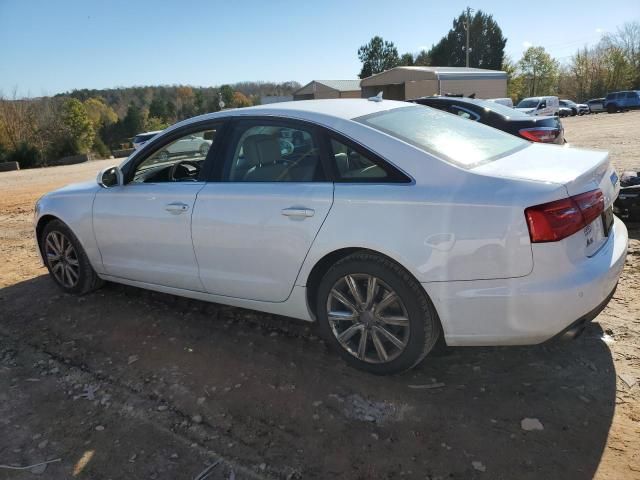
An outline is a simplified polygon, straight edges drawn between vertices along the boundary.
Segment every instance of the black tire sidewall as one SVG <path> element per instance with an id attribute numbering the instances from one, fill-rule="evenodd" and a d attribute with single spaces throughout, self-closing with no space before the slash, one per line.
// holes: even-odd
<path id="1" fill-rule="evenodd" d="M 40 247 L 42 256 L 46 267 L 55 283 L 64 291 L 71 294 L 81 294 L 85 293 L 93 288 L 96 280 L 96 275 L 79 241 L 68 226 L 59 220 L 53 220 L 47 224 L 43 230 L 40 241 Z M 79 264 L 79 280 L 73 287 L 69 288 L 60 283 L 51 270 L 49 263 L 46 258 L 45 249 L 45 240 L 52 231 L 56 231 L 64 235 L 72 244 L 76 252 Z"/>
<path id="2" fill-rule="evenodd" d="M 439 335 L 439 324 L 432 314 L 426 311 L 424 302 L 430 303 L 425 293 L 416 292 L 416 288 L 423 289 L 414 279 L 411 285 L 411 280 L 407 281 L 409 274 L 402 271 L 399 267 L 391 268 L 388 260 L 378 261 L 369 261 L 362 259 L 356 254 L 339 262 L 326 273 L 318 286 L 316 312 L 321 333 L 326 340 L 350 365 L 373 374 L 384 375 L 399 373 L 411 368 L 424 357 L 428 335 L 427 330 L 437 337 L 432 341 L 434 345 Z M 409 317 L 410 325 L 409 340 L 406 348 L 398 357 L 388 363 L 380 364 L 368 363 L 358 359 L 343 348 L 335 337 L 327 318 L 326 303 L 330 290 L 338 280 L 346 275 L 359 273 L 372 275 L 382 280 L 399 295 L 407 310 Z M 367 257 L 376 257 L 371 254 Z"/>

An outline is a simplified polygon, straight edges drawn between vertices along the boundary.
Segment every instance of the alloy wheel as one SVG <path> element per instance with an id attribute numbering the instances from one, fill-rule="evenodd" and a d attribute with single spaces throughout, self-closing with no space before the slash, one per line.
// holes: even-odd
<path id="1" fill-rule="evenodd" d="M 379 278 L 368 274 L 350 274 L 339 279 L 333 286 L 328 296 L 326 307 L 328 320 L 332 333 L 343 348 L 359 360 L 369 363 L 384 363 L 392 361 L 404 351 L 409 341 L 410 323 L 406 307 L 397 293 Z"/>
<path id="2" fill-rule="evenodd" d="M 80 277 L 80 267 L 78 257 L 75 248 L 68 238 L 62 233 L 58 231 L 52 231 L 46 236 L 44 250 L 47 263 L 53 275 L 60 284 L 67 288 L 72 288 L 76 286 Z"/>

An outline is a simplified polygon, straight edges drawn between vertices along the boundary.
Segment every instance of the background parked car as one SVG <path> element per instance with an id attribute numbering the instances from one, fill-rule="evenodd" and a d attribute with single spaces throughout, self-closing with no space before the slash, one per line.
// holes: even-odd
<path id="1" fill-rule="evenodd" d="M 589 108 L 587 104 L 579 104 L 567 99 L 559 100 L 560 107 L 565 107 L 570 109 L 572 113 L 572 116 L 586 114 L 590 113 Z"/>
<path id="2" fill-rule="evenodd" d="M 539 97 L 529 97 L 524 99 L 519 102 L 516 108 L 524 113 L 534 116 L 538 116 L 557 115 L 560 104 L 557 96 L 541 96 Z"/>
<path id="3" fill-rule="evenodd" d="M 604 104 L 605 98 L 595 98 L 597 99 L 592 99 L 587 101 L 587 106 L 589 107 L 590 113 L 599 113 L 605 111 Z"/>
<path id="4" fill-rule="evenodd" d="M 553 143 L 561 144 L 565 143 L 564 136 L 564 129 L 558 117 L 554 116 L 532 116 L 517 110 L 495 102 L 462 97 L 431 96 L 410 100 L 412 102 L 446 111 L 493 127 L 534 142 Z"/>
<path id="5" fill-rule="evenodd" d="M 498 103 L 504 105 L 508 107 L 513 108 L 513 102 L 511 98 L 507 97 L 505 98 L 495 98 L 487 99 L 487 101 Z"/>
<path id="6" fill-rule="evenodd" d="M 133 138 L 132 142 L 134 149 L 138 149 L 142 147 L 146 142 L 150 140 L 161 131 L 152 131 L 150 132 L 140 133 Z"/>
<path id="7" fill-rule="evenodd" d="M 631 91 L 627 91 L 613 92 L 608 94 L 605 99 L 604 106 L 605 110 L 609 113 L 614 113 L 618 111 L 621 111 L 640 108 L 640 91 L 629 90 Z"/>
<path id="8" fill-rule="evenodd" d="M 635 171 L 633 172 L 626 172 L 622 173 L 620 180 L 621 187 L 618 198 L 615 200 L 614 207 L 614 211 L 617 215 L 628 218 L 632 220 L 636 220 L 640 218 L 640 172 Z"/>
<path id="9" fill-rule="evenodd" d="M 561 106 L 560 106 L 558 110 L 558 116 L 561 117 L 566 117 L 574 115 L 574 114 L 570 108 L 569 107 Z"/>

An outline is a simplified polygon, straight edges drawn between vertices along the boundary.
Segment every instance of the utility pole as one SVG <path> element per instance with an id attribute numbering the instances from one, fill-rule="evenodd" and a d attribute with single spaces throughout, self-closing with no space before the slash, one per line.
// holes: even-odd
<path id="1" fill-rule="evenodd" d="M 468 69 L 469 65 L 469 46 L 470 24 L 470 15 L 473 10 L 469 7 L 467 7 L 467 16 L 466 20 L 464 24 L 464 27 L 466 31 L 466 46 L 465 50 L 466 54 L 466 66 Z"/>

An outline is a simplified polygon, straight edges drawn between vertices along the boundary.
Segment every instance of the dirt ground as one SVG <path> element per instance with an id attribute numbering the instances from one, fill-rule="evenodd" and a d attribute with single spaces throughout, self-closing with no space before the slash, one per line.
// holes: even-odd
<path id="1" fill-rule="evenodd" d="M 250 478 L 439 479 L 639 479 L 640 471 L 640 225 L 628 224 L 631 239 L 627 263 L 617 292 L 607 308 L 577 341 L 565 343 L 555 341 L 534 347 L 445 349 L 405 375 L 379 378 L 349 368 L 318 339 L 313 324 L 111 284 L 80 299 L 59 292 L 36 257 L 31 228 L 33 204 L 42 193 L 72 181 L 90 178 L 110 160 L 67 167 L 0 173 L 0 351 L 0 465 L 26 466 L 49 460 L 60 461 L 22 471 L 0 468 L 0 479 L 46 478 L 129 479 L 192 479 L 210 465 L 210 479 Z M 608 149 L 619 171 L 640 166 L 640 112 L 562 119 L 571 145 Z M 539 420 L 543 430 L 523 430 L 521 423 L 526 418 Z"/>

